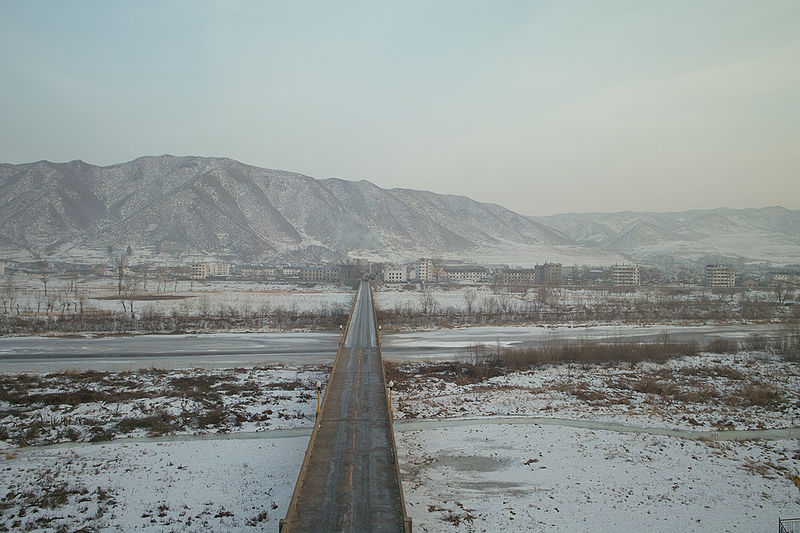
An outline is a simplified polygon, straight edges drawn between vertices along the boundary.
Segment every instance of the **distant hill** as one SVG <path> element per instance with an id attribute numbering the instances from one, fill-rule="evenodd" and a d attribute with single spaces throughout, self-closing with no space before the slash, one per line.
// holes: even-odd
<path id="1" fill-rule="evenodd" d="M 343 259 L 349 255 L 394 259 L 434 255 L 471 257 L 473 253 L 530 250 L 565 247 L 572 254 L 583 249 L 562 233 L 497 205 L 474 202 L 470 198 L 405 189 L 382 189 L 369 182 L 313 178 L 295 173 L 253 167 L 225 158 L 177 157 L 164 155 L 103 167 L 77 161 L 66 163 L 39 162 L 19 165 L 0 164 L 0 249 L 23 248 L 33 256 L 76 259 L 82 250 L 104 250 L 109 246 L 151 247 L 161 254 L 203 253 L 232 256 L 242 261 L 295 260 L 319 261 Z M 541 262 L 549 258 L 542 252 Z"/>
<path id="2" fill-rule="evenodd" d="M 391 262 L 429 256 L 522 265 L 555 260 L 570 264 L 608 264 L 625 261 L 665 264 L 677 261 L 727 260 L 739 264 L 763 260 L 778 264 L 800 263 L 800 212 L 779 207 L 741 210 L 723 209 L 669 213 L 566 214 L 544 217 L 526 217 L 495 204 L 480 203 L 466 197 L 406 189 L 382 189 L 367 181 L 317 179 L 300 174 L 245 165 L 230 159 L 163 155 L 102 167 L 78 161 L 59 163 L 0 164 L 0 258 L 45 258 L 56 261 L 93 262 L 108 256 L 108 247 L 118 250 L 128 247 L 171 262 L 198 255 L 219 256 L 242 262 L 302 262 L 339 261 L 351 256 Z"/>
<path id="3" fill-rule="evenodd" d="M 776 207 L 758 209 L 731 209 L 725 208 L 668 213 L 636 212 L 561 214 L 543 217 L 530 217 L 535 221 L 553 228 L 570 237 L 579 244 L 622 253 L 634 260 L 647 263 L 662 264 L 680 261 L 700 263 L 718 260 L 743 265 L 754 262 L 768 262 L 772 264 L 800 264 L 800 211 Z"/>

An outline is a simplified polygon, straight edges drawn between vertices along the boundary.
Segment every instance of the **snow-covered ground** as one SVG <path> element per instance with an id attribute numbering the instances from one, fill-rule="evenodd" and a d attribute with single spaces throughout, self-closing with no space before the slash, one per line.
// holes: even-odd
<path id="1" fill-rule="evenodd" d="M 399 366 L 394 397 L 395 428 L 407 510 L 417 532 L 503 531 L 771 531 L 779 519 L 800 515 L 798 415 L 800 410 L 800 365 L 775 356 L 756 352 L 734 355 L 703 354 L 658 364 L 573 366 L 557 365 L 465 383 L 435 366 L 426 370 L 420 361 Z M 93 437 L 79 425 L 86 421 L 129 438 L 108 442 L 15 447 L 11 430 L 0 458 L 0 531 L 78 529 L 161 531 L 274 531 L 286 510 L 307 443 L 315 404 L 312 381 L 325 378 L 326 368 L 284 367 L 271 368 L 5 376 L 1 406 L 3 429 L 15 423 L 38 427 L 41 442 Z M 149 437 L 165 428 L 137 425 L 132 418 L 152 422 L 154 413 L 167 413 L 171 423 L 184 425 L 167 431 L 172 437 Z M 61 402 L 82 391 L 86 394 L 117 391 L 117 399 L 86 397 L 73 405 Z M 793 427 L 765 436 L 728 431 Z M 22 410 L 14 395 L 27 391 L 34 398 Z M 663 436 L 657 428 L 674 428 L 681 431 Z M 636 433 L 620 423 L 643 429 Z M 224 415 L 203 418 L 204 412 Z"/>
<path id="2" fill-rule="evenodd" d="M 613 421 L 619 423 L 673 428 L 714 430 L 780 428 L 796 426 L 800 423 L 800 367 L 797 362 L 788 362 L 775 355 L 754 352 L 735 354 L 707 354 L 670 360 L 662 364 L 653 363 L 593 365 L 561 364 L 498 376 L 473 383 L 465 377 L 453 375 L 446 363 L 413 363 L 402 366 L 403 373 L 393 377 L 397 383 L 396 416 L 400 418 L 445 418 L 469 416 L 536 416 Z"/>
<path id="3" fill-rule="evenodd" d="M 231 310 L 244 314 L 259 311 L 269 312 L 279 309 L 295 312 L 314 312 L 336 308 L 347 308 L 351 305 L 354 292 L 348 288 L 330 284 L 309 286 L 275 282 L 236 280 L 168 280 L 148 279 L 146 284 L 137 277 L 134 294 L 135 309 L 138 314 L 149 312 L 167 315 L 188 315 L 227 313 Z M 45 284 L 40 275 L 35 274 L 15 273 L 10 279 L 7 274 L 3 284 L 2 300 L 10 303 L 9 290 L 14 295 L 14 306 L 19 305 L 22 313 L 43 312 L 47 309 L 48 303 L 52 302 L 56 311 L 60 311 L 63 304 L 69 303 L 70 308 L 82 304 L 85 311 L 104 311 L 125 312 L 118 293 L 118 278 L 111 276 L 72 276 L 67 274 L 47 276 L 47 296 L 44 289 Z M 131 282 L 126 280 L 123 299 L 129 303 Z"/>
<path id="4" fill-rule="evenodd" d="M 646 531 L 651 532 L 774 531 L 778 518 L 794 517 L 800 510 L 800 492 L 790 478 L 800 463 L 798 441 L 705 442 L 658 436 L 553 426 L 499 425 L 448 428 L 398 433 L 398 446 L 407 511 L 412 518 L 415 531 L 430 532 L 491 531 Z"/>
<path id="5" fill-rule="evenodd" d="M 708 305 L 715 302 L 723 302 L 735 307 L 744 299 L 772 302 L 776 300 L 775 292 L 767 289 L 735 290 L 731 292 L 715 292 L 707 287 L 666 288 L 662 287 L 639 287 L 634 291 L 625 291 L 618 288 L 601 287 L 593 288 L 549 288 L 543 291 L 536 287 L 518 290 L 512 287 L 493 287 L 486 285 L 440 285 L 428 287 L 429 295 L 438 313 L 464 313 L 471 305 L 473 312 L 501 309 L 513 311 L 523 311 L 533 304 L 543 304 L 561 307 L 612 305 L 626 306 L 634 309 L 636 304 L 674 302 L 684 306 Z M 374 295 L 376 306 L 380 309 L 420 312 L 423 294 L 418 286 L 387 283 L 376 288 Z M 800 291 L 790 290 L 787 300 L 795 299 Z"/>

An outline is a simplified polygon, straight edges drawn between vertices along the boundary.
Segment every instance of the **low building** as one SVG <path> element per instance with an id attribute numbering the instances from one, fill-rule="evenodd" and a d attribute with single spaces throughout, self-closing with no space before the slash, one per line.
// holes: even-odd
<path id="1" fill-rule="evenodd" d="M 772 280 L 775 285 L 781 284 L 786 285 L 800 285 L 800 274 L 783 272 L 781 273 L 776 273 L 772 274 Z"/>
<path id="2" fill-rule="evenodd" d="M 249 279 L 266 279 L 273 278 L 277 275 L 278 271 L 277 267 L 263 266 L 244 266 L 239 268 L 239 270 L 241 277 Z"/>
<path id="3" fill-rule="evenodd" d="M 303 268 L 299 267 L 286 266 L 281 269 L 281 276 L 286 277 L 299 277 L 302 269 Z"/>
<path id="4" fill-rule="evenodd" d="M 0 276 L 3 276 L 5 273 L 5 263 L 2 261 L 0 261 Z"/>
<path id="5" fill-rule="evenodd" d="M 736 278 L 734 269 L 730 265 L 716 264 L 714 265 L 706 265 L 705 270 L 705 285 L 712 287 L 734 287 Z"/>
<path id="6" fill-rule="evenodd" d="M 299 273 L 301 282 L 328 282 L 333 283 L 339 281 L 339 271 L 337 267 L 333 266 L 323 266 L 319 267 L 308 267 L 300 269 Z"/>
<path id="7" fill-rule="evenodd" d="M 636 287 L 641 285 L 641 273 L 639 265 L 624 265 L 616 265 L 612 266 L 612 283 L 616 286 L 632 286 Z"/>
<path id="8" fill-rule="evenodd" d="M 192 279 L 206 279 L 210 277 L 226 277 L 230 275 L 230 265 L 225 263 L 217 262 L 210 262 L 206 263 L 196 263 L 191 265 L 190 274 Z"/>
<path id="9" fill-rule="evenodd" d="M 445 280 L 459 282 L 476 283 L 487 282 L 489 275 L 487 268 L 476 266 L 466 265 L 464 266 L 447 266 L 443 268 L 442 276 Z"/>
<path id="10" fill-rule="evenodd" d="M 560 285 L 563 281 L 563 277 L 562 264 L 558 263 L 545 263 L 542 265 L 535 265 L 535 278 L 536 284 L 549 286 Z"/>
<path id="11" fill-rule="evenodd" d="M 535 284 L 535 269 L 505 269 L 501 275 L 501 280 L 503 284 L 513 286 L 530 286 Z"/>
<path id="12" fill-rule="evenodd" d="M 384 269 L 384 281 L 391 283 L 404 283 L 408 281 L 408 268 L 404 266 L 392 266 Z"/>

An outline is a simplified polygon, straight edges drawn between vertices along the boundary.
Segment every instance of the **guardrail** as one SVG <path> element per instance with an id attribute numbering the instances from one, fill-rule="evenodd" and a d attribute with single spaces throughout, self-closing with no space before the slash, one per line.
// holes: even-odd
<path id="1" fill-rule="evenodd" d="M 398 488 L 403 519 L 403 527 L 404 533 L 412 533 L 412 519 L 407 516 L 401 477 L 396 443 L 393 426 L 393 411 L 390 404 L 388 407 L 388 413 L 392 447 L 392 452 L 394 456 L 395 468 L 397 475 Z M 374 292 L 370 289 L 371 303 L 373 311 L 373 318 L 377 340 L 377 348 L 378 356 L 381 362 L 381 376 L 384 392 L 384 397 L 387 398 L 387 405 L 390 400 L 386 385 L 385 369 L 382 362 L 382 355 L 379 328 L 377 321 L 377 313 L 375 313 Z"/>
<path id="2" fill-rule="evenodd" d="M 286 517 L 292 516 L 296 509 L 300 493 L 305 482 L 306 474 L 310 464 L 310 457 L 314 447 L 319 427 L 319 418 L 325 407 L 329 398 L 327 385 L 320 409 L 315 419 L 314 426 L 303 460 L 296 484 L 291 497 L 289 507 L 287 508 Z M 357 301 L 360 289 L 359 288 L 354 296 L 347 322 L 341 337 L 333 367 L 327 383 L 329 383 L 342 359 L 340 356 L 341 352 L 344 348 L 352 317 L 355 311 Z M 279 533 L 281 532 L 287 523 L 286 518 L 279 520 Z"/>
<path id="3" fill-rule="evenodd" d="M 778 524 L 779 528 L 777 533 L 800 533 L 800 518 L 792 518 L 790 519 L 779 519 Z"/>

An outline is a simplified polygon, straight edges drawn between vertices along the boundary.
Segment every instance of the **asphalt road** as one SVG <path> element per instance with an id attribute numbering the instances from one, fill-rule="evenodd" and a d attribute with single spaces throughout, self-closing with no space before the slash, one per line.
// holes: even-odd
<path id="1" fill-rule="evenodd" d="M 385 392 L 380 354 L 378 350 L 369 285 L 362 282 L 355 305 L 345 343 L 338 355 L 327 389 L 324 404 L 287 515 L 283 533 L 304 532 L 402 532 L 404 512 L 393 443 L 392 427 L 388 412 L 388 401 Z"/>

